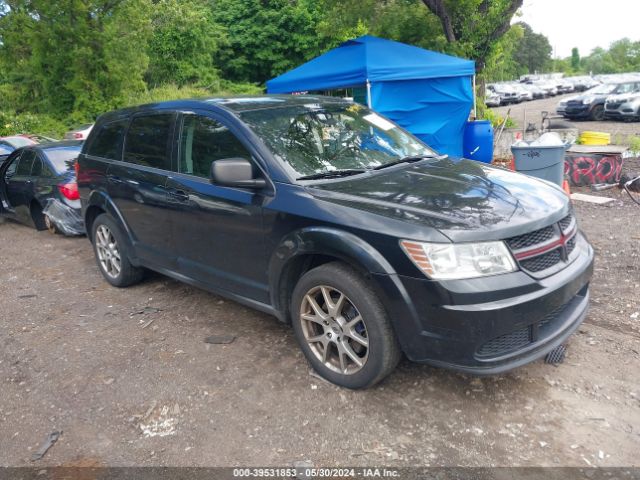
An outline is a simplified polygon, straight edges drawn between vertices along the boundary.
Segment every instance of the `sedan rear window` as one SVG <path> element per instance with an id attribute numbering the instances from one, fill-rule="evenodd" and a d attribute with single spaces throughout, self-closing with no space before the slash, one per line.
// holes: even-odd
<path id="1" fill-rule="evenodd" d="M 75 162 L 81 150 L 81 146 L 68 146 L 66 147 L 61 147 L 51 148 L 44 151 L 47 158 L 55 169 L 57 173 L 62 173 L 68 171 L 73 170 Z"/>

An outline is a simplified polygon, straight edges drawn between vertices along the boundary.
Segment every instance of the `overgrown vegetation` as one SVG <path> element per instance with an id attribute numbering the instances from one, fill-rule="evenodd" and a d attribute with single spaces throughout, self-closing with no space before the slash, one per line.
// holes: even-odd
<path id="1" fill-rule="evenodd" d="M 475 59 L 478 66 L 479 82 L 513 78 L 524 73 L 553 68 L 548 41 L 524 24 L 511 25 L 510 20 L 523 0 L 360 0 L 354 3 L 335 0 L 55 0 L 0 0 L 0 130 L 2 134 L 26 131 L 56 136 L 71 126 L 94 120 L 99 113 L 123 106 L 174 98 L 261 92 L 266 81 L 347 40 L 365 34 L 376 35 L 434 50 Z M 576 52 L 566 71 L 618 71 L 640 67 L 640 44 L 622 40 L 607 51 L 598 50 L 584 59 Z M 555 68 L 564 68 L 562 62 L 556 62 Z"/>

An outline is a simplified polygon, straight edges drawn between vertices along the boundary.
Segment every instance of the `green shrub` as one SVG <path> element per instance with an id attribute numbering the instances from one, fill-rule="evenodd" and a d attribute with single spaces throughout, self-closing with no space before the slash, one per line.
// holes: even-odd
<path id="1" fill-rule="evenodd" d="M 494 128 L 494 129 L 500 127 L 504 121 L 504 117 L 497 115 L 494 110 L 487 107 L 482 101 L 477 104 L 477 119 L 482 120 L 489 120 Z M 514 121 L 512 117 L 508 117 L 505 128 L 516 128 L 517 126 L 516 122 Z"/>
<path id="2" fill-rule="evenodd" d="M 132 106 L 178 99 L 193 98 L 199 98 L 217 96 L 244 95 L 259 94 L 264 93 L 264 89 L 253 84 L 241 83 L 235 83 L 223 80 L 220 80 L 211 85 L 206 87 L 190 85 L 181 87 L 171 84 L 165 85 L 151 89 L 143 93 L 129 96 L 124 106 Z"/>
<path id="3" fill-rule="evenodd" d="M 24 113 L 18 114 L 11 112 L 0 112 L 0 136 L 6 136 L 24 133 L 37 134 L 54 138 L 61 138 L 65 132 L 69 129 L 69 124 L 47 115 L 41 114 Z"/>

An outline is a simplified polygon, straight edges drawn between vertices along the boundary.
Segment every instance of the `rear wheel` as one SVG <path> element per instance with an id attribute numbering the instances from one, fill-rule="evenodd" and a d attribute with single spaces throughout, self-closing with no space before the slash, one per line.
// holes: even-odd
<path id="1" fill-rule="evenodd" d="M 341 263 L 329 263 L 309 271 L 300 279 L 293 292 L 291 309 L 294 332 L 303 352 L 315 370 L 326 379 L 338 385 L 354 389 L 370 387 L 385 377 L 397 366 L 401 352 L 386 312 L 375 294 L 364 278 L 351 268 Z"/>
<path id="2" fill-rule="evenodd" d="M 44 215 L 44 221 L 47 229 L 50 233 L 55 234 L 60 232 L 55 224 L 48 215 Z"/>
<path id="3" fill-rule="evenodd" d="M 106 280 L 112 285 L 118 287 L 126 287 L 132 285 L 141 281 L 144 274 L 144 268 L 133 266 L 129 259 L 129 249 L 119 228 L 115 222 L 106 214 L 100 214 L 94 221 L 92 227 L 92 235 L 91 237 L 97 262 L 101 272 Z"/>

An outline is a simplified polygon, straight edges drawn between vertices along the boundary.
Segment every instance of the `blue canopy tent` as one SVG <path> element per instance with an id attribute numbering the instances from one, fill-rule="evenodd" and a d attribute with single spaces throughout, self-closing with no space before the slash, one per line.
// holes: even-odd
<path id="1" fill-rule="evenodd" d="M 472 83 L 475 72 L 474 62 L 367 35 L 345 42 L 338 47 L 286 73 L 267 82 L 267 93 L 290 93 L 366 86 L 369 106 L 402 126 L 423 140 L 439 152 L 462 157 L 463 131 L 474 101 Z"/>

